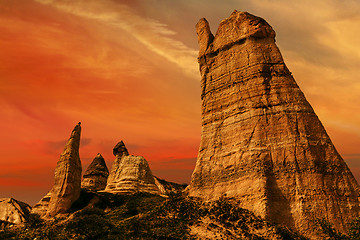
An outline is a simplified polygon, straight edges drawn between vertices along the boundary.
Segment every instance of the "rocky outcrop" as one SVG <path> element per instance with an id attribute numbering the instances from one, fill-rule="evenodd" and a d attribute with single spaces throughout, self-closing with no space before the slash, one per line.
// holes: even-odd
<path id="1" fill-rule="evenodd" d="M 129 155 L 128 151 L 124 144 L 122 140 L 114 147 L 113 152 L 116 158 L 113 164 L 111 172 L 108 178 L 107 185 L 105 189 L 106 192 L 117 193 L 128 193 L 145 192 L 155 194 L 160 194 L 160 191 L 156 185 L 154 178 L 147 162 L 142 156 L 137 156 Z"/>
<path id="2" fill-rule="evenodd" d="M 104 159 L 100 153 L 99 152 L 92 162 L 88 167 L 83 176 L 83 179 L 81 183 L 81 188 L 82 188 L 95 191 L 104 190 L 106 186 L 107 182 L 107 179 L 109 175 L 109 171 L 107 167 Z"/>
<path id="3" fill-rule="evenodd" d="M 201 77 L 202 121 L 201 141 L 196 165 L 190 185 L 189 194 L 209 200 L 217 199 L 222 196 L 239 198 L 241 207 L 248 209 L 268 220 L 287 226 L 313 238 L 319 238 L 313 227 L 313 218 L 325 218 L 341 231 L 347 230 L 346 222 L 359 215 L 359 186 L 346 164 L 336 150 L 323 126 L 287 68 L 275 43 L 275 33 L 269 24 L 264 20 L 248 13 L 235 11 L 231 16 L 221 22 L 215 37 L 211 34 L 208 22 L 204 18 L 196 25 L 199 41 L 199 61 Z"/>
<path id="4" fill-rule="evenodd" d="M 172 182 L 169 182 L 163 179 L 157 178 L 159 177 L 154 176 L 155 183 L 156 185 L 159 189 L 162 195 L 168 195 L 171 193 L 180 193 L 184 191 L 187 186 L 187 184 L 180 184 Z"/>
<path id="5" fill-rule="evenodd" d="M 81 176 L 82 168 L 79 155 L 79 151 L 81 128 L 80 123 L 78 123 L 72 132 L 70 137 L 58 162 L 55 171 L 54 183 L 53 187 L 47 195 L 41 199 L 39 203 L 34 206 L 33 211 L 45 217 L 51 217 L 61 213 L 65 213 L 80 196 Z"/>
<path id="6" fill-rule="evenodd" d="M 23 202 L 15 200 L 16 199 L 10 198 L 0 198 L 0 221 L 5 222 L 3 223 L 21 224 L 25 223 L 28 215 L 31 209 L 31 207 L 27 204 Z"/>

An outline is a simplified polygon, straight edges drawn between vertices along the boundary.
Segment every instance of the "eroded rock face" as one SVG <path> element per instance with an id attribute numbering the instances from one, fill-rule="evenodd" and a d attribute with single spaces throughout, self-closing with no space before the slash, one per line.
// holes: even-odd
<path id="1" fill-rule="evenodd" d="M 275 43 L 275 33 L 269 24 L 264 20 L 248 13 L 235 11 L 231 16 L 221 22 L 215 37 L 211 34 L 208 22 L 204 18 L 196 25 L 199 41 L 199 59 L 202 93 L 202 126 L 201 141 L 196 166 L 192 176 L 189 194 L 209 200 L 214 200 L 224 195 L 240 199 L 241 207 L 248 209 L 268 220 L 285 225 L 313 238 L 320 238 L 313 230 L 313 221 L 315 217 L 328 219 L 339 230 L 343 231 L 347 228 L 346 222 L 359 215 L 359 186 L 349 169 L 334 147 L 323 126 L 287 68 Z"/>
<path id="2" fill-rule="evenodd" d="M 80 196 L 81 176 L 82 168 L 79 153 L 81 127 L 79 122 L 75 127 L 71 134 L 71 135 L 57 164 L 55 171 L 54 183 L 53 187 L 47 195 L 37 204 L 33 207 L 33 212 L 40 214 L 42 216 L 51 217 L 61 213 L 65 213 Z"/>
<path id="3" fill-rule="evenodd" d="M 81 188 L 84 188 L 90 190 L 97 191 L 105 189 L 107 183 L 107 179 L 109 175 L 109 171 L 107 167 L 104 159 L 100 153 L 97 154 L 97 155 L 89 166 L 84 174 L 83 179 L 81 183 Z"/>
<path id="4" fill-rule="evenodd" d="M 128 151 L 125 146 L 121 140 L 114 148 L 113 152 L 116 158 L 113 164 L 111 172 L 108 178 L 107 185 L 105 189 L 106 192 L 117 193 L 125 193 L 146 192 L 154 194 L 160 194 L 160 191 L 156 185 L 154 178 L 147 162 L 142 156 L 137 156 L 129 155 Z"/>
<path id="5" fill-rule="evenodd" d="M 15 200 L 16 199 L 10 198 L 0 198 L 0 220 L 6 222 L 16 224 L 22 224 L 26 222 L 27 215 L 28 215 L 31 209 L 31 207 L 27 204 L 23 202 Z"/>

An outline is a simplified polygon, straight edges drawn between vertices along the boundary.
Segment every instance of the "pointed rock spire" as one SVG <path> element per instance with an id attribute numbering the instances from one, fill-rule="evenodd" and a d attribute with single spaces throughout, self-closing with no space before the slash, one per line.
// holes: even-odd
<path id="1" fill-rule="evenodd" d="M 156 194 L 160 194 L 160 190 L 158 188 L 155 183 L 154 177 L 147 162 L 143 156 L 137 156 L 129 155 L 129 154 L 122 140 L 114 147 L 113 152 L 116 158 L 112 166 L 111 172 L 108 178 L 107 185 L 105 189 L 106 192 L 117 193 L 125 193 L 146 192 Z"/>
<path id="2" fill-rule="evenodd" d="M 100 153 L 97 154 L 97 155 L 89 166 L 84 174 L 83 179 L 81 185 L 81 187 L 87 189 L 97 191 L 105 189 L 107 183 L 107 179 L 109 175 L 109 171 L 107 167 L 104 159 Z"/>
<path id="3" fill-rule="evenodd" d="M 209 46 L 212 42 L 214 38 L 213 34 L 211 32 L 210 27 L 208 21 L 204 18 L 203 18 L 197 23 L 196 27 L 196 31 L 198 36 L 199 52 L 199 55 L 203 55 L 208 48 Z"/>
<path id="4" fill-rule="evenodd" d="M 113 149 L 113 153 L 115 157 L 117 157 L 121 158 L 123 156 L 128 156 L 129 154 L 127 148 L 126 148 L 124 143 L 122 142 L 124 141 L 120 141 Z"/>
<path id="5" fill-rule="evenodd" d="M 55 170 L 54 184 L 52 189 L 50 191 L 39 203 L 34 206 L 33 211 L 43 216 L 52 217 L 59 213 L 65 213 L 78 198 L 80 195 L 81 175 L 82 169 L 79 152 L 81 129 L 81 123 L 79 122 L 73 130 L 70 137 L 65 146 L 63 153 L 61 154 Z"/>
<path id="6" fill-rule="evenodd" d="M 360 214 L 359 197 L 359 186 L 343 159 L 339 155 L 321 123 L 295 81 L 285 64 L 280 52 L 275 43 L 275 33 L 269 24 L 263 19 L 244 12 L 235 11 L 231 16 L 221 22 L 214 39 L 204 53 L 205 43 L 199 42 L 199 62 L 202 80 L 202 131 L 199 151 L 188 194 L 210 200 L 214 200 L 222 196 L 234 197 L 240 200 L 241 206 L 269 220 L 298 230 L 312 239 L 320 239 L 314 229 L 313 218 L 324 218 L 333 224 L 337 230 L 346 231 L 348 221 Z M 205 21 L 201 19 L 198 25 L 207 30 Z"/>

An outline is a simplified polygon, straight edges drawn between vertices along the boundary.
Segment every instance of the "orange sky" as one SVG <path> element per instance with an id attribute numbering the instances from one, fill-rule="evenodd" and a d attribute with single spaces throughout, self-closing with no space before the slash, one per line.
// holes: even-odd
<path id="1" fill-rule="evenodd" d="M 208 18 L 214 34 L 220 21 L 229 16 L 234 9 L 246 11 L 265 18 L 277 32 L 277 43 L 289 68 L 323 123 L 335 145 L 350 167 L 356 177 L 360 180 L 360 81 L 360 51 L 359 47 L 360 32 L 360 3 L 356 0 L 350 0 L 345 3 L 337 0 L 313 1 L 257 0 L 253 1 L 237 0 L 222 1 L 208 0 L 192 1 L 122 0 L 0 0 L 0 127 L 1 131 L 0 148 L 0 197 L 12 197 L 34 204 L 52 187 L 54 168 L 72 129 L 78 121 L 82 122 L 82 140 L 80 152 L 84 170 L 98 152 L 102 153 L 110 167 L 113 161 L 112 148 L 120 140 L 124 140 L 131 154 L 144 156 L 148 161 L 155 175 L 171 181 L 188 183 L 195 163 L 200 137 L 200 80 L 197 63 L 197 41 L 194 26 L 201 17 Z"/>

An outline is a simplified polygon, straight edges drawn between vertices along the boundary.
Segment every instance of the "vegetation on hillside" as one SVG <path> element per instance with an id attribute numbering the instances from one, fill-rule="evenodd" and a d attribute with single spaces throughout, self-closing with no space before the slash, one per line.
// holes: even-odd
<path id="1" fill-rule="evenodd" d="M 321 229 L 323 233 L 327 236 L 329 240 L 359 240 L 360 238 L 360 217 L 356 217 L 349 225 L 349 230 L 347 234 L 344 234 L 335 230 L 332 224 L 327 221 L 324 219 L 317 219 L 317 222 Z"/>
<path id="2" fill-rule="evenodd" d="M 241 239 L 267 239 L 266 236 L 275 236 L 279 239 L 305 239 L 285 228 L 278 227 L 259 218 L 249 211 L 238 207 L 236 200 L 232 199 L 223 199 L 210 203 L 204 203 L 196 199 L 187 197 L 180 194 L 173 194 L 166 198 L 160 196 L 142 193 L 130 195 L 118 195 L 102 193 L 87 192 L 83 191 L 80 200 L 74 204 L 70 214 L 58 217 L 50 221 L 44 221 L 36 215 L 31 214 L 25 227 L 8 228 L 0 233 L 0 239 L 25 239 L 38 240 L 47 239 L 56 240 L 75 239 L 79 240 L 94 239 L 202 239 L 208 238 Z"/>

